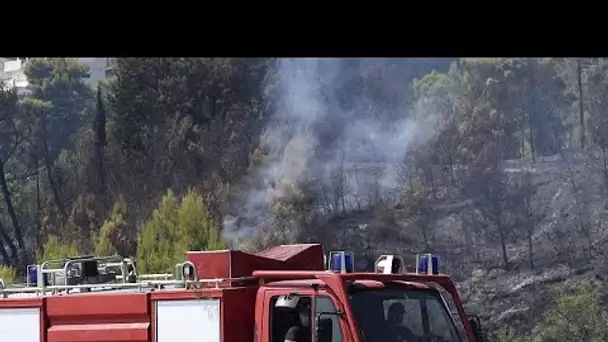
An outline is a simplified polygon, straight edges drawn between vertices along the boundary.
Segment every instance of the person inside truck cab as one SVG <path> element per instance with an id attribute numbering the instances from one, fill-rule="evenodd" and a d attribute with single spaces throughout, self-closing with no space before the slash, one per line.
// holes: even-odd
<path id="1" fill-rule="evenodd" d="M 311 307 L 310 302 L 303 299 L 301 300 L 297 307 L 299 319 L 298 323 L 291 327 L 287 332 L 284 339 L 284 342 L 311 342 L 311 330 L 310 325 Z"/>
<path id="2" fill-rule="evenodd" d="M 403 325 L 405 314 L 405 309 L 402 303 L 394 303 L 389 306 L 387 315 L 388 331 L 391 336 L 393 341 L 417 341 L 417 337 L 410 329 Z"/>

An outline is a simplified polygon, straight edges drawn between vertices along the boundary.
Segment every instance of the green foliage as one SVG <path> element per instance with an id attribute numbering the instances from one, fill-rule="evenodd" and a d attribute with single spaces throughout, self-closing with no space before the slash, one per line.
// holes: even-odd
<path id="1" fill-rule="evenodd" d="M 532 342 L 532 341 L 529 336 L 525 335 L 519 335 L 514 329 L 510 328 L 504 328 L 506 329 L 501 329 L 497 337 L 497 342 Z"/>
<path id="2" fill-rule="evenodd" d="M 213 58 L 122 58 L 117 60 L 113 70 L 116 77 L 109 87 L 107 110 L 112 113 L 112 121 L 108 126 L 108 148 L 114 159 L 108 163 L 119 179 L 121 193 L 136 194 L 144 187 L 158 196 L 168 188 L 185 181 L 190 186 L 204 186 L 205 193 L 212 195 L 220 184 L 234 181 L 236 175 L 246 172 L 249 157 L 262 127 L 260 121 L 263 116 L 261 85 L 265 75 L 266 60 L 254 58 L 249 59 Z M 200 174 L 205 174 L 204 180 L 199 179 Z"/>
<path id="3" fill-rule="evenodd" d="M 2 280 L 3 281 L 6 286 L 15 282 L 15 271 L 12 267 L 8 266 L 1 265 L 0 268 L 0 280 Z"/>
<path id="4" fill-rule="evenodd" d="M 65 189 L 61 186 L 66 183 L 72 185 L 87 170 L 80 167 L 81 163 L 66 166 L 67 157 L 75 155 L 74 151 L 62 153 L 63 149 L 69 146 L 71 137 L 81 128 L 83 116 L 93 103 L 92 91 L 84 81 L 88 74 L 88 69 L 74 58 L 31 58 L 25 65 L 24 72 L 28 79 L 30 95 L 21 99 L 20 106 L 27 120 L 28 133 L 23 148 L 19 151 L 22 163 L 21 173 L 36 172 L 38 187 L 48 185 L 49 192 L 36 194 L 37 202 L 53 203 L 54 208 L 46 207 L 37 209 L 37 225 L 49 225 L 47 231 L 67 238 L 84 249 L 88 249 L 91 223 L 83 218 L 92 216 L 86 210 L 86 199 L 80 196 L 82 187 L 76 193 L 72 193 L 75 204 L 73 208 L 68 207 L 64 194 Z M 41 165 L 44 167 L 45 184 L 40 184 Z M 55 170 L 55 161 L 66 168 Z M 64 226 L 69 232 L 59 232 Z M 82 237 L 86 242 L 79 241 Z M 47 199 L 52 198 L 52 202 Z"/>
<path id="5" fill-rule="evenodd" d="M 62 108 L 72 102 L 78 102 L 82 105 L 85 103 L 79 102 L 85 100 L 82 96 L 91 95 L 91 89 L 84 83 L 83 79 L 89 77 L 89 72 L 88 68 L 73 58 L 33 58 L 28 60 L 23 73 L 26 74 L 33 97 L 49 101 L 60 103 Z M 79 107 L 68 106 L 70 109 Z M 64 97 L 56 96 L 59 94 L 64 95 Z"/>
<path id="6" fill-rule="evenodd" d="M 85 108 L 92 105 L 93 97 L 92 89 L 84 82 L 84 78 L 88 77 L 88 68 L 72 58 L 31 58 L 26 65 L 24 71 L 28 79 L 32 98 L 52 104 L 46 113 L 48 117 L 46 124 L 53 132 L 53 136 L 60 137 L 64 140 L 74 133 L 79 125 L 80 115 L 84 113 Z"/>
<path id="7" fill-rule="evenodd" d="M 166 194 L 162 199 L 157 209 L 153 212 L 151 220 L 144 224 L 139 235 L 137 253 L 138 267 L 141 272 L 171 272 L 174 265 L 184 260 L 185 252 L 189 250 L 207 250 L 224 248 L 225 244 L 219 236 L 217 226 L 208 216 L 202 196 L 191 191 L 179 201 L 171 189 Z"/>
<path id="8" fill-rule="evenodd" d="M 158 209 L 154 210 L 151 220 L 142 227 L 138 240 L 137 256 L 139 272 L 169 272 L 175 263 L 179 262 L 182 258 L 178 257 L 173 245 L 178 241 L 180 237 L 175 226 L 176 224 L 177 209 L 176 200 L 173 191 L 169 190 L 160 203 Z"/>
<path id="9" fill-rule="evenodd" d="M 98 234 L 94 235 L 93 240 L 94 250 L 94 254 L 98 256 L 109 256 L 118 254 L 118 253 L 111 238 L 124 222 L 121 211 L 120 203 L 115 203 L 112 213 L 110 218 L 106 220 L 100 229 Z"/>
<path id="10" fill-rule="evenodd" d="M 23 130 L 26 122 L 24 122 L 19 106 L 18 93 L 13 90 L 6 91 L 2 89 L 0 91 L 0 162 L 5 163 L 14 153 L 11 143 L 15 141 L 15 139 L 24 135 Z"/>
<path id="11" fill-rule="evenodd" d="M 105 221 L 101 227 L 99 233 L 93 236 L 94 254 L 97 256 L 108 256 L 117 255 L 118 253 L 116 249 L 113 245 L 111 241 L 111 236 L 116 228 L 116 222 L 114 216 L 110 219 Z"/>
<path id="12" fill-rule="evenodd" d="M 27 116 L 29 121 L 35 122 L 43 117 L 53 109 L 53 103 L 49 101 L 44 100 L 31 97 L 25 97 L 20 100 L 20 104 L 24 112 Z"/>
<path id="13" fill-rule="evenodd" d="M 191 190 L 182 199 L 177 216 L 177 220 L 179 229 L 183 234 L 180 246 L 187 246 L 187 250 L 218 250 L 226 247 L 225 243 L 219 235 L 217 223 L 209 217 L 208 212 L 201 195 Z"/>
<path id="14" fill-rule="evenodd" d="M 585 106 L 589 115 L 588 120 L 586 124 L 590 132 L 590 140 L 605 151 L 608 149 L 608 115 L 606 115 L 606 109 L 608 105 L 608 97 L 605 90 L 608 85 L 608 61 L 603 59 L 590 66 L 585 76 L 587 86 L 585 89 L 589 96 L 588 97 Z"/>
<path id="15" fill-rule="evenodd" d="M 71 212 L 62 230 L 62 237 L 65 238 L 74 243 L 78 250 L 87 251 L 91 251 L 91 237 L 97 226 L 98 219 L 94 210 L 96 198 L 93 195 L 84 193 L 78 196 L 73 203 Z"/>
<path id="16" fill-rule="evenodd" d="M 417 228 L 419 234 L 415 234 L 423 237 L 424 246 L 429 249 L 433 238 L 432 226 L 430 220 L 432 208 L 430 198 L 430 191 L 429 187 L 421 177 L 420 172 L 415 172 L 410 178 L 409 186 L 401 201 L 405 208 L 406 214 L 413 226 Z"/>
<path id="17" fill-rule="evenodd" d="M 412 86 L 414 93 L 414 95 L 417 100 L 428 99 L 434 96 L 438 95 L 445 94 L 448 89 L 445 87 L 449 84 L 450 79 L 447 74 L 440 73 L 434 70 L 432 72 L 426 75 L 420 79 L 414 79 L 412 82 Z"/>
<path id="18" fill-rule="evenodd" d="M 93 238 L 94 254 L 100 256 L 119 255 L 124 256 L 135 255 L 135 250 L 136 240 L 132 239 L 134 227 L 127 221 L 128 217 L 127 212 L 127 206 L 125 200 L 121 198 L 114 205 L 112 210 L 111 217 L 104 222 L 99 231 Z"/>
<path id="19" fill-rule="evenodd" d="M 10 255 L 5 248 L 4 244 L 0 243 L 0 254 L 6 263 L 10 263 L 11 259 L 17 258 L 19 253 L 16 248 L 21 249 L 22 254 L 25 250 L 24 233 L 22 229 L 21 221 L 17 215 L 17 210 L 16 205 L 20 204 L 17 198 L 17 203 L 11 191 L 21 187 L 7 180 L 7 176 L 10 175 L 11 167 L 14 162 L 18 160 L 18 153 L 26 140 L 29 132 L 28 120 L 19 104 L 17 91 L 13 90 L 5 90 L 4 88 L 0 90 L 0 188 L 2 191 L 2 204 L 0 204 L 0 219 L 5 217 L 10 219 L 12 226 L 16 245 L 9 236 L 9 233 L 4 226 L 0 225 L 0 232 L 6 244 L 10 250 Z M 3 86 L 1 81 L 0 86 Z"/>
<path id="20" fill-rule="evenodd" d="M 43 246 L 42 251 L 38 251 L 37 256 L 37 260 L 39 264 L 47 260 L 54 260 L 77 256 L 80 254 L 77 247 L 73 244 L 68 242 L 62 242 L 58 237 L 53 235 L 49 235 L 46 239 L 46 241 Z"/>
<path id="21" fill-rule="evenodd" d="M 545 314 L 544 318 L 536 328 L 534 332 L 534 341 L 545 342 L 562 341 L 567 336 L 567 340 L 597 342 L 608 340 L 608 312 L 603 309 L 597 290 L 591 282 L 585 282 L 578 290 L 576 294 L 569 294 L 566 287 L 563 285 L 557 286 L 554 291 L 557 297 L 553 308 Z"/>

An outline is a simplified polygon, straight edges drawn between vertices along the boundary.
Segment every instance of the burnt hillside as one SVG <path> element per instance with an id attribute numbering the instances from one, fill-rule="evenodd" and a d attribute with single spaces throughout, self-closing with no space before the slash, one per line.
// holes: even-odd
<path id="1" fill-rule="evenodd" d="M 373 210 L 359 211 L 353 210 L 330 220 L 325 229 L 333 231 L 327 243 L 337 248 L 346 245 L 357 248 L 358 264 L 362 269 L 371 268 L 376 256 L 382 253 L 414 254 L 428 251 L 441 254 L 444 270 L 458 282 L 462 297 L 470 311 L 481 315 L 488 330 L 494 333 L 507 325 L 524 330 L 532 329 L 550 305 L 552 298 L 549 287 L 558 283 L 565 283 L 575 287 L 585 280 L 592 280 L 603 287 L 608 275 L 602 250 L 596 250 L 603 245 L 606 218 L 605 187 L 605 174 L 596 156 L 579 154 L 564 160 L 561 155 L 542 157 L 535 162 L 525 159 L 504 161 L 501 166 L 507 187 L 516 187 L 529 176 L 529 183 L 536 188 L 534 208 L 541 213 L 532 231 L 527 231 L 521 222 L 514 221 L 509 228 L 506 247 L 510 267 L 506 270 L 501 263 L 502 256 L 500 243 L 476 203 L 482 199 L 459 192 L 450 194 L 445 185 L 437 185 L 436 191 L 443 196 L 428 209 L 430 218 L 424 229 L 409 217 L 408 212 L 397 200 L 387 201 Z M 580 228 L 581 219 L 595 227 L 587 231 Z M 571 199 L 577 196 L 576 191 L 581 195 L 582 206 Z M 532 265 L 530 261 L 530 241 L 532 245 Z M 376 164 L 377 172 L 381 172 L 381 166 Z"/>

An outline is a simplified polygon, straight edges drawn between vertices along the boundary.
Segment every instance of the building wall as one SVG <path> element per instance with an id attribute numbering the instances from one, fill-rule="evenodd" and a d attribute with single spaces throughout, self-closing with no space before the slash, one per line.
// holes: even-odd
<path id="1" fill-rule="evenodd" d="M 108 62 L 109 58 L 76 58 L 79 62 L 89 67 L 90 78 L 85 81 L 91 85 L 94 85 L 101 80 L 106 79 L 106 69 L 109 67 Z"/>
<path id="2" fill-rule="evenodd" d="M 16 87 L 18 92 L 21 94 L 26 94 L 29 92 L 27 88 L 29 84 L 23 70 L 25 60 L 19 59 L 14 59 L 2 58 L 2 69 L 1 78 L 4 83 L 4 87 L 11 88 Z"/>

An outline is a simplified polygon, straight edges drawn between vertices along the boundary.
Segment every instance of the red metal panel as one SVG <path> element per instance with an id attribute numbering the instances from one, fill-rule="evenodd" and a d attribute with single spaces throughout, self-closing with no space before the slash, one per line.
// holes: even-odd
<path id="1" fill-rule="evenodd" d="M 4 299 L 0 299 L 0 308 L 28 308 L 41 307 L 43 306 L 44 298 L 40 297 L 30 297 L 32 298 Z"/>
<path id="2" fill-rule="evenodd" d="M 256 254 L 256 255 L 264 257 L 283 261 L 284 265 L 283 269 L 288 270 L 324 270 L 323 257 L 323 247 L 319 244 L 295 244 L 291 245 L 281 245 L 271 247 Z"/>
<path id="3" fill-rule="evenodd" d="M 149 341 L 150 313 L 149 294 L 137 293 L 115 294 L 94 294 L 47 297 L 47 311 L 49 326 L 47 334 L 48 342 L 84 342 L 88 341 L 101 342 L 140 342 Z"/>
<path id="4" fill-rule="evenodd" d="M 230 255 L 231 251 L 203 251 L 199 252 L 190 251 L 186 253 L 186 259 L 195 264 L 199 278 L 230 278 Z"/>
<path id="5" fill-rule="evenodd" d="M 45 312 L 46 302 L 45 298 L 41 297 L 36 297 L 34 298 L 5 299 L 0 299 L 0 308 L 40 308 L 41 313 L 40 316 L 40 332 L 41 342 L 47 342 L 46 333 L 46 326 L 47 322 Z"/>
<path id="6" fill-rule="evenodd" d="M 252 271 L 256 269 L 278 269 L 282 268 L 283 262 L 254 255 L 238 251 L 204 251 L 200 252 L 191 251 L 186 254 L 187 259 L 196 265 L 199 278 L 234 278 L 251 276 Z"/>
<path id="7" fill-rule="evenodd" d="M 156 330 L 157 329 L 156 324 L 156 318 L 157 316 L 155 303 L 154 303 L 151 298 L 150 308 L 151 312 L 150 333 L 150 337 L 149 341 L 154 342 L 156 342 L 157 333 Z"/>
<path id="8" fill-rule="evenodd" d="M 322 245 L 316 244 L 296 244 L 294 245 L 284 245 L 271 248 L 263 251 L 257 254 L 251 254 L 239 251 L 223 250 L 225 251 L 190 251 L 186 253 L 186 258 L 196 265 L 199 278 L 230 278 L 247 277 L 251 276 L 253 271 L 258 270 L 324 270 Z"/>
<path id="9" fill-rule="evenodd" d="M 107 324 L 89 324 L 54 326 L 49 329 L 49 341 L 60 342 L 74 342 L 78 341 L 99 342 L 116 342 L 149 341 L 149 323 L 111 323 Z"/>
<path id="10" fill-rule="evenodd" d="M 226 289 L 223 294 L 221 313 L 221 330 L 224 342 L 251 342 L 254 338 L 254 323 L 255 306 L 257 287 L 249 287 L 245 288 L 238 288 Z M 238 325 L 238 329 L 233 328 Z"/>
<path id="11" fill-rule="evenodd" d="M 255 269 L 281 269 L 284 267 L 284 263 L 280 260 L 266 258 L 255 255 L 237 251 L 234 251 L 231 256 L 231 273 L 232 277 L 250 277 Z"/>

